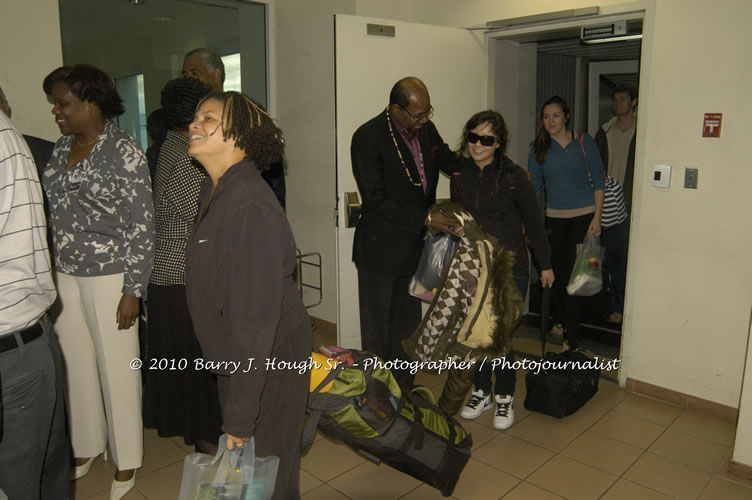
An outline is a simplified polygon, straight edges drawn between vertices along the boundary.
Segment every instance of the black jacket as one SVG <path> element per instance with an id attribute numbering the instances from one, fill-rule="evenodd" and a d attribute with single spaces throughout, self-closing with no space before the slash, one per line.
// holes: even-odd
<path id="1" fill-rule="evenodd" d="M 424 125 L 418 135 L 421 146 L 427 183 L 425 194 L 422 187 L 413 185 L 411 179 L 420 179 L 419 174 L 409 149 L 393 125 L 394 134 L 406 165 L 410 173 L 409 179 L 389 132 L 386 111 L 360 126 L 353 136 L 351 146 L 352 169 L 362 198 L 362 213 L 356 228 L 353 249 L 353 260 L 359 269 L 391 276 L 406 276 L 414 273 L 420 256 L 425 228 L 424 223 L 429 209 L 434 203 L 440 169 L 449 175 L 458 169 L 457 158 L 442 139 L 433 123 L 429 122 Z"/>
<path id="2" fill-rule="evenodd" d="M 622 186 L 625 202 L 627 206 L 631 206 L 632 202 L 633 180 L 635 159 L 636 137 L 636 123 L 635 125 L 635 131 L 630 142 L 628 155 L 624 179 Z M 599 150 L 606 174 L 608 174 L 608 160 L 609 156 L 607 135 L 608 131 L 603 128 L 606 124 L 599 128 L 594 139 Z"/>
<path id="3" fill-rule="evenodd" d="M 472 159 L 463 158 L 461 171 L 451 177 L 451 200 L 461 204 L 475 219 L 484 231 L 497 238 L 500 245 L 515 252 L 515 267 L 527 266 L 528 260 L 522 229 L 523 224 L 541 270 L 551 269 L 551 251 L 544 227 L 542 213 L 535 196 L 534 188 L 525 171 L 505 156 L 500 158 L 498 154 L 495 161 L 481 170 Z"/>
<path id="4" fill-rule="evenodd" d="M 309 319 L 292 276 L 296 266 L 296 248 L 293 235 L 281 206 L 253 163 L 245 160 L 231 168 L 221 177 L 211 197 L 211 180 L 207 179 L 200 192 L 198 216 L 186 248 L 186 296 L 193 325 L 205 359 L 220 362 L 236 361 L 243 365 L 235 372 L 227 365 L 213 368 L 212 372 L 230 377 L 227 400 L 223 405 L 223 430 L 237 436 L 247 437 L 259 430 L 258 426 L 277 425 L 280 433 L 285 432 L 287 423 L 295 424 L 303 415 L 278 415 L 279 397 L 306 397 L 308 374 L 302 374 L 295 380 L 297 372 L 289 369 L 266 369 L 266 359 L 291 362 L 306 360 L 310 354 L 312 341 Z M 256 358 L 254 368 L 243 374 L 250 357 Z"/>

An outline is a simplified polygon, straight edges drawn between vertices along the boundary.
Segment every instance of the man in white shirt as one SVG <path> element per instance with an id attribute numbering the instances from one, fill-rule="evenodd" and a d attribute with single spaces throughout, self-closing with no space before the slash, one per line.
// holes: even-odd
<path id="1" fill-rule="evenodd" d="M 603 231 L 602 241 L 606 247 L 606 261 L 611 279 L 609 289 L 611 300 L 611 312 L 607 319 L 609 323 L 622 324 L 629 234 L 629 212 L 631 208 L 635 153 L 635 138 L 636 118 L 634 110 L 637 105 L 637 92 L 635 88 L 626 86 L 617 86 L 612 93 L 612 103 L 615 116 L 604 124 L 598 131 L 595 138 L 607 175 L 615 179 L 622 185 L 628 213 L 627 220 Z"/>
<path id="2" fill-rule="evenodd" d="M 63 397 L 59 347 L 47 311 L 56 298 L 56 290 L 51 275 L 41 188 L 31 153 L 23 138 L 4 112 L 0 111 L 0 402 L 0 489 L 11 499 L 69 499 L 69 467 L 70 451 L 65 429 L 65 407 Z"/>

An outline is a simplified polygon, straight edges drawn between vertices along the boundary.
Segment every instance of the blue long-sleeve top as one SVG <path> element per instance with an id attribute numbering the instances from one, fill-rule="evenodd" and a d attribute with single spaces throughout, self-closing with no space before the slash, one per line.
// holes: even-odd
<path id="1" fill-rule="evenodd" d="M 585 132 L 583 140 L 587 157 L 587 164 L 589 168 L 592 180 L 592 185 L 587 173 L 585 161 L 580 144 L 575 135 L 565 149 L 553 138 L 543 166 L 536 161 L 534 149 L 531 147 L 528 160 L 528 168 L 535 191 L 537 199 L 541 200 L 545 182 L 546 208 L 558 210 L 575 209 L 582 208 L 594 205 L 594 190 L 604 190 L 604 169 L 597 146 L 591 137 Z"/>

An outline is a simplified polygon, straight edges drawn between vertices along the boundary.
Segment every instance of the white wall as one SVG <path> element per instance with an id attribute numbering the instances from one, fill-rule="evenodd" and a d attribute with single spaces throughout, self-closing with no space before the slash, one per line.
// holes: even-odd
<path id="1" fill-rule="evenodd" d="M 334 39 L 334 13 L 354 14 L 356 0 L 274 0 L 271 4 L 273 10 L 271 31 L 274 45 L 273 112 L 285 134 L 287 169 L 287 211 L 297 244 L 303 253 L 318 252 L 322 254 L 324 299 L 322 304 L 309 310 L 310 314 L 332 322 L 336 322 L 336 236 L 334 216 L 336 190 L 335 186 Z M 314 301 L 310 293 L 303 297 L 308 304 Z"/>
<path id="2" fill-rule="evenodd" d="M 752 322 L 750 322 L 750 329 L 748 333 L 748 338 L 746 354 L 746 365 L 742 390 L 742 395 L 740 399 L 739 409 L 740 413 L 737 428 L 732 460 L 741 464 L 752 465 Z"/>
<path id="3" fill-rule="evenodd" d="M 736 97 L 746 94 L 752 65 L 740 47 L 748 47 L 751 41 L 746 26 L 752 4 L 744 0 L 726 0 L 709 11 L 701 0 L 645 2 L 648 10 L 641 96 L 641 117 L 635 187 L 635 203 L 623 356 L 627 362 L 626 376 L 730 406 L 738 406 L 752 282 L 747 259 L 751 246 L 749 187 L 752 183 L 740 123 L 751 104 Z M 331 219 L 334 168 L 332 91 L 331 42 L 328 17 L 335 12 L 352 13 L 353 2 L 341 1 L 316 2 L 316 9 L 303 0 L 277 0 L 276 5 L 285 22 L 277 22 L 276 42 L 286 47 L 277 55 L 280 73 L 277 87 L 289 138 L 288 155 L 299 176 L 290 216 L 301 248 L 323 251 L 326 267 L 334 263 L 334 228 Z M 407 14 L 410 21 L 471 27 L 492 20 L 591 5 L 590 1 L 537 0 L 523 3 L 511 0 L 409 0 Z M 723 138 L 705 139 L 699 137 L 703 112 L 724 112 Z M 660 190 L 648 185 L 652 164 L 667 163 L 675 167 L 671 188 Z M 334 270 L 327 270 L 327 304 L 310 312 L 333 321 Z M 683 168 L 688 165 L 700 167 L 699 190 L 682 189 Z M 378 1 L 358 0 L 356 14 L 385 15 Z M 598 2 L 612 8 L 619 0 Z M 405 15 L 402 8 L 391 18 Z"/>
<path id="4" fill-rule="evenodd" d="M 62 65 L 62 52 L 60 36 L 58 0 L 37 0 L 31 9 L 27 0 L 4 0 L 0 9 L 0 47 L 2 47 L 2 64 L 0 64 L 0 83 L 13 109 L 13 121 L 17 128 L 24 133 L 55 141 L 60 135 L 51 113 L 51 108 L 42 89 L 42 81 L 49 72 Z"/>
<path id="5" fill-rule="evenodd" d="M 752 17 L 752 3 L 745 0 L 730 0 L 714 3 L 712 10 L 701 0 L 660 0 L 645 26 L 645 35 L 651 38 L 652 52 L 643 56 L 637 164 L 635 184 L 635 223 L 629 264 L 625 353 L 630 377 L 730 406 L 738 405 L 746 347 L 752 285 L 752 269 L 748 263 L 752 242 L 752 199 L 749 195 L 752 178 L 743 123 L 752 111 L 752 103 L 746 98 L 752 73 L 752 59 L 746 49 L 752 41 L 746 22 Z M 703 112 L 723 112 L 722 138 L 701 138 Z M 667 164 L 673 166 L 671 188 L 656 189 L 649 184 L 653 164 Z M 697 190 L 682 189 L 685 166 L 699 167 L 699 185 Z"/>

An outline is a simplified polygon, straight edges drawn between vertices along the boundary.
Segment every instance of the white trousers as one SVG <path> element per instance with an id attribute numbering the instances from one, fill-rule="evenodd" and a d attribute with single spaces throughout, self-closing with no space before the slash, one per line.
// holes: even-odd
<path id="1" fill-rule="evenodd" d="M 57 273 L 58 294 L 61 310 L 55 324 L 64 360 L 66 379 L 66 389 L 72 445 L 75 458 L 93 457 L 102 453 L 108 444 L 113 461 L 120 471 L 141 468 L 143 455 L 142 390 L 140 370 L 130 368 L 130 361 L 139 356 L 138 324 L 126 330 L 117 330 L 116 313 L 122 294 L 123 274 L 91 277 L 80 277 Z"/>

